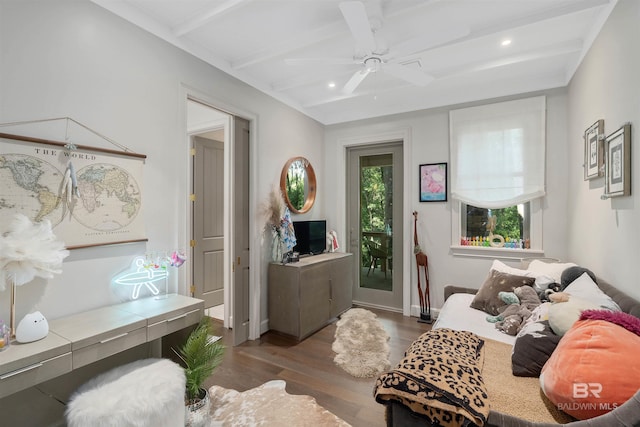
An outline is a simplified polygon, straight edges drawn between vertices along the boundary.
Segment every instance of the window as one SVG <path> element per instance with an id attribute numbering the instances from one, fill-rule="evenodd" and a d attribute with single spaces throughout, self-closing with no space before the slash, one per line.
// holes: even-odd
<path id="1" fill-rule="evenodd" d="M 540 202 L 545 193 L 545 128 L 546 102 L 544 97 L 536 97 L 450 111 L 451 197 L 459 202 L 454 204 L 452 211 L 453 225 L 452 246 L 465 246 L 465 239 L 484 240 L 482 246 L 491 246 L 487 240 L 491 234 L 500 236 L 509 242 L 506 248 L 519 248 L 525 246 L 528 240 L 531 248 L 542 250 Z M 494 244 L 501 244 L 500 238 L 496 236 Z M 493 230 L 488 226 L 495 221 Z"/>
<path id="2" fill-rule="evenodd" d="M 492 209 L 482 208 L 462 203 L 461 228 L 461 235 L 460 244 L 474 246 L 490 246 L 489 238 L 490 234 L 499 235 L 504 239 L 505 247 L 510 248 L 530 248 L 530 202 L 499 209 Z M 490 218 L 495 218 L 495 228 L 490 231 Z M 494 242 L 499 242 L 499 239 L 495 239 Z"/>

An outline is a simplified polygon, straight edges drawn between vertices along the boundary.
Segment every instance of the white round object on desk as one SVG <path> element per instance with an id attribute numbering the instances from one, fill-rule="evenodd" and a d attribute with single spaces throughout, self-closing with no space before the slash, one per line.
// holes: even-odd
<path id="1" fill-rule="evenodd" d="M 46 337 L 49 331 L 49 326 L 47 320 L 38 310 L 36 312 L 28 314 L 20 321 L 16 329 L 16 342 L 25 343 L 36 341 Z"/>

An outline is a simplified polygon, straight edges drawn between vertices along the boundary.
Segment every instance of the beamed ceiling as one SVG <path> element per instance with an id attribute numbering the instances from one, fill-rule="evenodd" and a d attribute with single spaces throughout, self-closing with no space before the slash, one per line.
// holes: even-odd
<path id="1" fill-rule="evenodd" d="M 330 124 L 566 86 L 615 4 L 616 0 L 388 0 L 367 1 L 307 0 L 92 0 L 97 4 L 324 124 Z"/>

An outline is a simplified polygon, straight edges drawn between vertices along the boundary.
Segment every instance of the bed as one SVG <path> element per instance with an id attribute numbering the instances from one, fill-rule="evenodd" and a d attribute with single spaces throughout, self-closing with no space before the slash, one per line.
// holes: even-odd
<path id="1" fill-rule="evenodd" d="M 378 379 L 374 393 L 376 400 L 386 405 L 386 421 L 388 426 L 475 425 L 492 427 L 551 426 L 559 425 L 600 427 L 640 425 L 640 389 L 624 403 L 603 415 L 580 421 L 561 410 L 566 408 L 551 402 L 541 390 L 540 381 L 537 377 L 518 377 L 511 373 L 511 359 L 516 338 L 498 331 L 486 321 L 487 313 L 469 307 L 479 289 L 447 285 L 445 289 L 445 303 L 429 335 L 418 338 L 408 349 L 405 359 L 393 370 L 384 374 Z M 444 357 L 438 353 L 443 349 L 439 342 L 443 341 L 442 334 L 451 331 L 463 335 L 445 336 L 444 341 L 453 342 L 457 339 L 461 340 L 463 348 L 469 349 L 468 337 L 478 337 L 484 347 L 482 357 L 477 351 L 484 388 L 478 393 L 466 383 L 462 384 L 464 389 L 459 395 L 451 394 L 449 390 L 430 384 L 425 389 L 423 383 L 429 375 L 424 375 Z M 640 318 L 640 303 L 598 277 L 597 286 L 617 304 L 621 311 Z M 447 397 L 444 404 L 426 404 L 434 395 Z M 488 397 L 476 407 L 464 401 L 478 400 L 483 390 Z M 437 412 L 452 407 L 454 416 L 433 416 Z M 389 389 L 405 383 L 411 386 L 402 385 L 402 391 L 389 393 Z M 473 362 L 468 366 L 462 367 L 463 371 L 476 369 Z M 445 350 L 447 361 L 451 351 Z M 475 385 L 473 377 L 470 382 Z"/>

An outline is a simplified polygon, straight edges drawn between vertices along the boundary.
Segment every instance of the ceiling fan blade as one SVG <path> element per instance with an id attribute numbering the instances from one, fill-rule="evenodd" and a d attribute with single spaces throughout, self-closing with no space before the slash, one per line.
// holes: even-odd
<path id="1" fill-rule="evenodd" d="M 348 26 L 356 41 L 358 47 L 364 49 L 369 53 L 374 52 L 376 48 L 375 38 L 371 29 L 371 25 L 364 5 L 361 1 L 346 1 L 340 3 L 339 7 Z"/>
<path id="2" fill-rule="evenodd" d="M 470 30 L 468 26 L 451 24 L 452 25 L 444 25 L 436 29 L 423 36 L 410 39 L 393 47 L 393 55 L 397 58 L 410 55 L 418 52 L 422 52 L 432 48 L 440 46 L 448 42 L 462 38 L 470 34 Z"/>
<path id="3" fill-rule="evenodd" d="M 322 63 L 320 64 L 341 65 L 347 65 L 358 64 L 362 61 L 357 61 L 352 58 L 346 58 L 326 57 L 324 58 L 320 57 L 315 58 L 288 58 L 283 60 L 288 65 L 298 65 L 315 64 Z"/>
<path id="4" fill-rule="evenodd" d="M 355 72 L 347 83 L 344 85 L 343 90 L 344 93 L 349 94 L 353 93 L 360 84 L 367 76 L 371 72 L 367 69 L 363 68 Z"/>
<path id="5" fill-rule="evenodd" d="M 399 64 L 385 64 L 380 68 L 385 72 L 415 85 L 420 86 L 425 86 L 429 83 L 434 80 L 434 77 L 427 74 L 419 70 L 406 66 Z"/>

